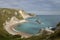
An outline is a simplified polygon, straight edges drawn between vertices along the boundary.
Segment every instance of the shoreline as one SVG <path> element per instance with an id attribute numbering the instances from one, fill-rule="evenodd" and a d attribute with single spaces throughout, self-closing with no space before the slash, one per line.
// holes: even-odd
<path id="1" fill-rule="evenodd" d="M 25 13 L 21 10 L 19 10 L 20 16 L 21 14 L 24 19 L 22 20 L 17 19 L 14 15 L 10 20 L 11 21 L 7 21 L 6 19 L 5 23 L 3 23 L 4 28 L 9 34 L 16 35 L 21 35 L 22 37 L 23 38 L 27 38 L 33 36 L 27 33 L 21 32 L 16 31 L 14 28 L 17 24 L 27 22 L 25 19 L 31 17 L 33 17 L 27 14 L 23 14 Z"/>
<path id="2" fill-rule="evenodd" d="M 17 24 L 25 22 L 29 22 L 25 20 L 21 20 L 19 21 L 15 22 L 17 21 L 13 22 L 6 22 L 6 26 L 5 24 L 4 28 L 9 34 L 16 35 L 21 35 L 21 38 L 28 38 L 32 36 L 32 35 L 29 34 L 24 32 L 19 32 L 14 29 L 14 26 L 15 28 Z"/>
<path id="3" fill-rule="evenodd" d="M 10 21 L 4 21 L 6 22 L 2 25 L 4 25 L 4 29 L 10 34 L 15 35 L 20 35 L 22 39 L 23 38 L 28 38 L 32 36 L 33 36 L 33 35 L 23 32 L 18 31 L 13 28 L 17 26 L 15 25 L 21 24 L 19 23 L 29 22 L 26 20 L 19 20 L 15 17 L 12 17 Z M 47 32 L 49 30 L 49 32 L 54 32 L 50 30 L 48 28 L 48 30 L 46 29 Z M 36 34 L 35 36 L 39 35 L 40 34 Z"/>
<path id="4" fill-rule="evenodd" d="M 32 36 L 32 35 L 24 32 L 18 31 L 14 28 L 15 27 L 17 27 L 15 26 L 21 23 L 16 23 L 18 24 L 14 25 L 13 26 L 11 29 L 17 33 L 16 35 L 21 35 L 21 38 L 28 38 Z"/>

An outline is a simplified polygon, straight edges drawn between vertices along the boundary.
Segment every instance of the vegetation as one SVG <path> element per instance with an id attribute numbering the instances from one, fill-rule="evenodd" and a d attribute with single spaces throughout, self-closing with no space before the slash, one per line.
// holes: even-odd
<path id="1" fill-rule="evenodd" d="M 49 38 L 51 40 L 60 40 L 60 21 L 56 26 L 55 33 L 51 34 Z"/>
<path id="2" fill-rule="evenodd" d="M 6 21 L 10 20 L 11 18 L 11 17 L 15 16 L 17 18 L 21 20 L 23 19 L 19 12 L 18 11 L 18 10 L 5 8 L 0 8 L 0 39 L 3 40 L 4 39 L 5 40 L 5 38 L 8 39 L 9 39 L 9 37 L 13 36 L 9 34 L 7 34 L 9 33 L 5 31 L 3 27 L 3 23 Z M 17 13 L 17 15 L 14 14 Z"/>
<path id="3" fill-rule="evenodd" d="M 11 17 L 15 16 L 17 18 L 20 20 L 22 20 L 23 19 L 21 15 L 20 15 L 18 11 L 20 10 L 6 8 L 0 8 L 0 40 L 60 40 L 60 28 L 59 30 L 60 26 L 60 23 L 57 24 L 56 26 L 57 26 L 54 33 L 49 35 L 45 35 L 48 34 L 44 31 L 41 35 L 37 36 L 33 36 L 29 38 L 20 38 L 22 37 L 18 35 L 14 35 L 14 36 L 10 34 L 6 31 L 5 31 L 3 27 L 3 23 L 7 20 L 7 21 L 11 19 Z M 16 16 L 15 13 L 18 13 Z M 30 13 L 29 15 L 31 15 Z M 25 11 L 25 13 L 26 13 L 26 12 Z"/>

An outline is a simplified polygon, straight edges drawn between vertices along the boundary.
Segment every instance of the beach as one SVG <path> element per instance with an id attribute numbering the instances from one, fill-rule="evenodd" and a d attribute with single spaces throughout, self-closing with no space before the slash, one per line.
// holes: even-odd
<path id="1" fill-rule="evenodd" d="M 10 34 L 15 35 L 21 35 L 22 38 L 27 38 L 31 36 L 33 35 L 31 35 L 23 32 L 19 32 L 14 29 L 15 26 L 16 28 L 16 24 L 17 25 L 24 22 L 29 22 L 25 20 L 18 20 L 20 21 L 16 20 L 15 21 L 11 19 L 8 23 L 6 20 L 5 24 L 6 22 L 6 25 L 4 25 L 4 29 Z"/>

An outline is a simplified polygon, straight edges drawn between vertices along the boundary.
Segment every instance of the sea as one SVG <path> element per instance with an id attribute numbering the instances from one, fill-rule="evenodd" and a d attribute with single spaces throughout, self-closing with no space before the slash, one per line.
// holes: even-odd
<path id="1" fill-rule="evenodd" d="M 38 33 L 38 31 L 39 33 L 41 29 L 52 27 L 56 27 L 56 26 L 60 21 L 60 15 L 37 15 L 36 17 L 32 17 L 25 19 L 29 22 L 25 22 L 20 24 L 15 27 L 15 29 L 19 32 L 23 32 L 34 35 Z"/>

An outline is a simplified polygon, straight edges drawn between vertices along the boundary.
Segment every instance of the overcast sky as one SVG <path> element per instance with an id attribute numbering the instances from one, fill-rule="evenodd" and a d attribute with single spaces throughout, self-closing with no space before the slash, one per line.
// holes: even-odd
<path id="1" fill-rule="evenodd" d="M 60 0 L 0 0 L 0 7 L 5 8 L 15 8 L 22 9 L 28 12 L 33 13 L 40 15 L 60 15 Z"/>

